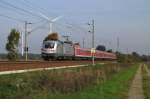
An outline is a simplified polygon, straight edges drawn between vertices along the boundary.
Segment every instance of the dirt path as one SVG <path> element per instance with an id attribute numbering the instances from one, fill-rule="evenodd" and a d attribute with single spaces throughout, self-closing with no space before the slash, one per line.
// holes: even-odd
<path id="1" fill-rule="evenodd" d="M 138 69 L 136 73 L 135 77 L 129 90 L 128 96 L 127 99 L 145 99 L 144 93 L 142 85 L 143 85 L 142 82 L 142 70 L 141 70 L 143 65 L 141 64 Z"/>

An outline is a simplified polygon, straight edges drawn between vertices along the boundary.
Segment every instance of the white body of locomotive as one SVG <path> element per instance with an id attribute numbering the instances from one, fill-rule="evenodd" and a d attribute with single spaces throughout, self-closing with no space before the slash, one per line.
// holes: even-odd
<path id="1" fill-rule="evenodd" d="M 55 59 L 63 59 L 61 58 L 65 59 L 64 58 L 72 57 L 70 58 L 74 57 L 74 47 L 72 43 L 73 42 L 64 42 L 57 40 L 58 41 L 54 41 L 48 40 L 50 41 L 44 41 L 42 46 L 42 50 L 41 51 L 42 57 L 44 60 Z"/>

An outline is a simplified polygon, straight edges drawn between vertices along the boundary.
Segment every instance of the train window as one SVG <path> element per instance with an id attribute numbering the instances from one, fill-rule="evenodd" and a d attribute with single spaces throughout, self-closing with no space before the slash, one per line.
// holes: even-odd
<path id="1" fill-rule="evenodd" d="M 54 43 L 46 43 L 45 46 L 45 48 L 54 48 Z"/>

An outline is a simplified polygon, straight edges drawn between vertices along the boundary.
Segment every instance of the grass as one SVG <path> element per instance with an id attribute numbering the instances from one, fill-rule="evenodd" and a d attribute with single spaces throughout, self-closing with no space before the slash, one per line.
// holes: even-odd
<path id="1" fill-rule="evenodd" d="M 145 70 L 143 70 L 143 86 L 144 92 L 146 99 L 150 99 L 150 78 L 147 74 Z M 150 65 L 148 66 L 149 68 L 150 66 Z"/>
<path id="2" fill-rule="evenodd" d="M 122 99 L 125 95 L 128 89 L 129 83 L 133 76 L 136 70 L 136 66 L 131 67 L 125 66 L 116 66 L 112 64 L 111 65 L 103 66 L 99 65 L 95 66 L 84 67 L 80 68 L 56 70 L 52 71 L 37 72 L 18 74 L 0 76 L 0 99 L 17 99 L 15 98 L 22 99 Z"/>
<path id="3" fill-rule="evenodd" d="M 145 65 L 147 65 L 150 70 L 150 62 L 149 62 Z"/>
<path id="4" fill-rule="evenodd" d="M 96 85 L 95 87 L 87 88 L 86 90 L 78 92 L 79 93 L 67 94 L 65 95 L 60 93 L 56 94 L 53 94 L 49 93 L 49 95 L 45 98 L 47 99 L 51 98 L 52 99 L 61 99 L 59 98 L 64 99 L 124 99 L 122 98 L 126 97 L 129 87 L 131 79 L 132 79 L 136 71 L 136 68 L 138 67 L 131 67 L 130 69 L 123 71 L 122 71 L 117 74 L 113 75 L 111 79 L 107 81 L 102 84 Z"/>

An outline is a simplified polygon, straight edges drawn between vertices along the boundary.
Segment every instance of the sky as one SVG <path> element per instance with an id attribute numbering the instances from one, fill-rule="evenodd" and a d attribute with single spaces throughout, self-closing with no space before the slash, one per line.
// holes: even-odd
<path id="1" fill-rule="evenodd" d="M 83 46 L 83 38 L 85 41 L 85 47 L 90 48 L 91 46 L 91 35 L 88 31 L 92 29 L 88 24 L 94 19 L 95 23 L 95 45 L 105 45 L 107 49 L 112 49 L 115 51 L 117 48 L 117 38 L 119 38 L 119 48 L 118 50 L 124 53 L 131 52 L 135 51 L 141 54 L 145 54 L 150 55 L 150 8 L 150 0 L 0 0 L 0 53 L 6 52 L 5 49 L 5 45 L 7 41 L 7 37 L 11 29 L 15 28 L 24 33 L 24 21 L 32 22 L 34 24 L 28 25 L 28 31 L 32 31 L 30 35 L 28 35 L 28 39 L 29 51 L 31 53 L 40 53 L 42 42 L 45 37 L 49 34 L 49 25 L 48 21 L 44 19 L 41 13 L 48 17 L 52 19 L 59 16 L 62 16 L 62 18 L 53 23 L 53 31 L 58 32 L 61 36 L 65 35 L 69 35 L 71 40 L 75 42 L 80 42 L 80 45 Z M 6 18 L 6 16 L 9 17 L 10 18 Z"/>

